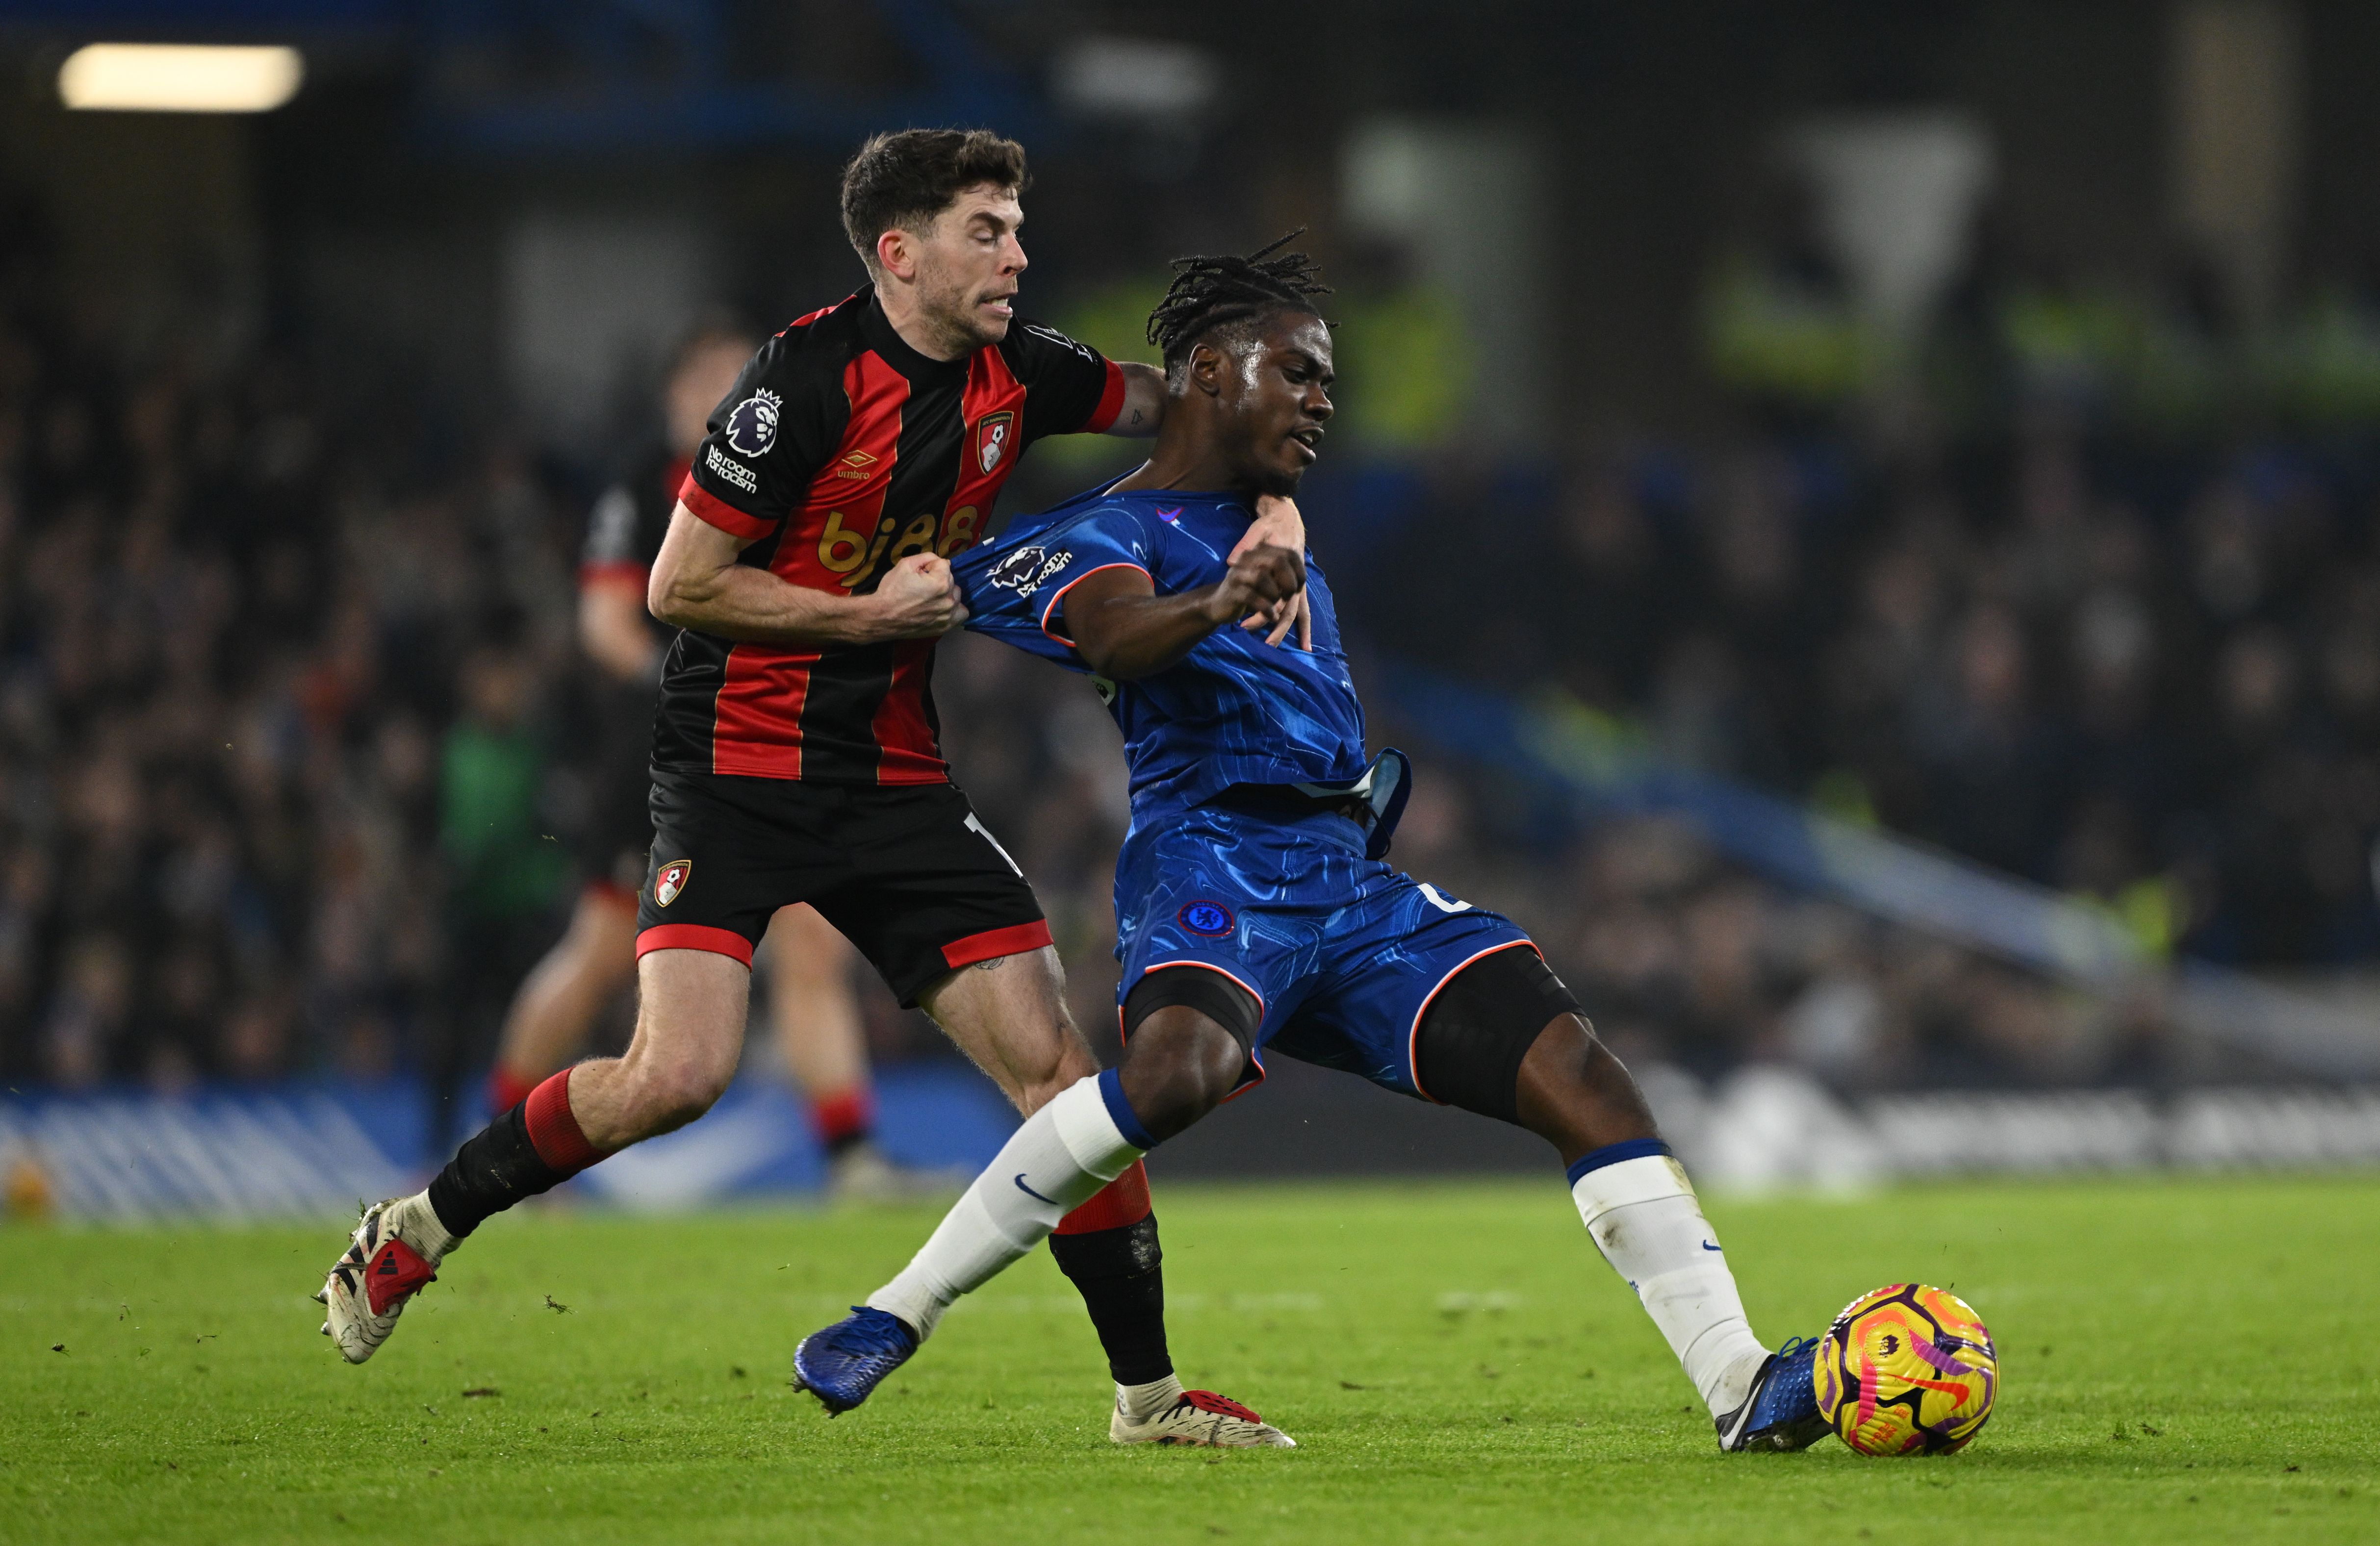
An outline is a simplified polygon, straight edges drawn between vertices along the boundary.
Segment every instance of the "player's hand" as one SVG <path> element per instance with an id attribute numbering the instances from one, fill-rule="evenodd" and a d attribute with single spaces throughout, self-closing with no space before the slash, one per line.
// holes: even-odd
<path id="1" fill-rule="evenodd" d="M 1305 534 L 1301 513 L 1293 501 L 1281 495 L 1259 494 L 1255 503 L 1256 518 L 1228 556 L 1233 562 L 1255 547 L 1268 545 L 1286 548 L 1302 555 L 1305 548 Z M 1240 626 L 1246 630 L 1267 629 L 1266 644 L 1278 646 L 1294 626 L 1302 649 L 1312 650 L 1311 604 L 1302 586 L 1289 606 L 1269 613 L 1259 611 L 1243 620 Z"/>
<path id="2" fill-rule="evenodd" d="M 1243 626 L 1264 625 L 1280 626 L 1292 618 L 1289 610 L 1302 595 L 1305 582 L 1302 554 L 1289 548 L 1261 544 L 1235 555 L 1224 578 L 1211 589 L 1205 612 L 1216 626 L 1247 617 Z"/>
<path id="3" fill-rule="evenodd" d="M 1298 633 L 1300 648 L 1309 651 L 1313 648 L 1310 604 L 1306 591 L 1302 589 L 1270 612 L 1257 611 L 1242 620 L 1240 626 L 1248 631 L 1265 630 L 1267 645 L 1279 646 L 1293 628 Z"/>
<path id="4" fill-rule="evenodd" d="M 948 560 L 930 553 L 917 553 L 903 559 L 884 574 L 870 599 L 876 604 L 871 634 L 874 639 L 936 637 L 963 623 L 969 615 Z"/>

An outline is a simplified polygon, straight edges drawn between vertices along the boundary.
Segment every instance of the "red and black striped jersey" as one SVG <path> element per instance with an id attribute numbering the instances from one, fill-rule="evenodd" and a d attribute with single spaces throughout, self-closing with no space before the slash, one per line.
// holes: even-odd
<path id="1" fill-rule="evenodd" d="M 921 356 L 900 338 L 868 287 L 838 305 L 803 318 L 764 344 L 716 411 L 679 496 L 694 514 L 750 544 L 739 562 L 765 568 L 791 584 L 839 594 L 867 594 L 899 559 L 928 550 L 949 557 L 977 543 L 1002 486 L 1027 445 L 1047 434 L 1105 430 L 1121 409 L 1125 383 L 1118 367 L 1062 333 L 1018 319 L 1002 342 L 947 363 Z M 735 643 L 687 629 L 670 648 L 654 732 L 654 767 L 839 784 L 917 785 L 947 781 L 929 683 L 935 640 L 807 647 Z"/>

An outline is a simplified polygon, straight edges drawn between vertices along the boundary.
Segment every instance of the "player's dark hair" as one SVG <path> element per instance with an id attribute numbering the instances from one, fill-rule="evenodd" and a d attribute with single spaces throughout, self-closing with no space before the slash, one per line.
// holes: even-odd
<path id="1" fill-rule="evenodd" d="M 966 188 L 987 184 L 1021 196 L 1030 183 L 1023 146 L 989 130 L 912 129 L 872 135 L 843 170 L 841 210 L 848 239 L 873 273 L 878 238 L 890 229 L 917 230 L 930 223 Z"/>
<path id="2" fill-rule="evenodd" d="M 1318 265 L 1303 252 L 1280 250 L 1305 232 L 1300 227 L 1249 256 L 1194 256 L 1173 260 L 1176 276 L 1148 320 L 1147 341 L 1160 347 L 1169 377 L 1200 341 L 1220 330 L 1236 328 L 1280 311 L 1318 315 L 1313 298 L 1332 292 L 1319 281 Z"/>

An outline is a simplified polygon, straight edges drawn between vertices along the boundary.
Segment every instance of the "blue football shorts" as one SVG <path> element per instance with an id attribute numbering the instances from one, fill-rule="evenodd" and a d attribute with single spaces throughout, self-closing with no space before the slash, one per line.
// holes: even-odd
<path id="1" fill-rule="evenodd" d="M 1262 1016 L 1241 1091 L 1262 1080 L 1268 1052 L 1359 1075 L 1390 1090 L 1430 1100 L 1415 1076 L 1415 1040 L 1421 1020 L 1439 990 L 1467 964 L 1502 948 L 1535 948 L 1524 930 L 1504 916 L 1452 897 L 1364 855 L 1365 831 L 1349 816 L 1321 808 L 1310 814 L 1255 814 L 1208 804 L 1138 827 L 1126 840 L 1117 872 L 1119 1009 L 1144 974 L 1160 970 L 1204 969 L 1223 972 L 1257 998 Z"/>

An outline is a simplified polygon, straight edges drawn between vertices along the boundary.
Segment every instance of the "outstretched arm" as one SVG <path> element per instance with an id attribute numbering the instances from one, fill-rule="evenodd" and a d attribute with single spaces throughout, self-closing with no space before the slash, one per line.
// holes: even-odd
<path id="1" fill-rule="evenodd" d="M 1303 556 L 1289 549 L 1263 544 L 1235 556 L 1223 580 L 1197 590 L 1159 598 L 1148 573 L 1135 567 L 1110 567 L 1092 574 L 1065 592 L 1062 622 L 1077 653 L 1093 671 L 1114 681 L 1135 680 L 1172 667 L 1211 632 L 1243 619 L 1258 627 L 1272 622 L 1304 591 Z"/>
<path id="2" fill-rule="evenodd" d="M 1167 396 L 1165 375 L 1160 368 L 1142 363 L 1117 361 L 1125 383 L 1124 399 L 1105 434 L 1127 438 L 1147 438 L 1156 434 L 1164 413 Z"/>
<path id="3" fill-rule="evenodd" d="M 648 608 L 662 622 L 739 641 L 783 645 L 866 644 L 893 639 L 937 636 L 964 622 L 967 614 L 947 561 L 930 553 L 908 555 L 885 573 L 872 594 L 835 595 L 790 584 L 766 570 L 736 562 L 747 542 L 698 518 L 680 502 L 650 574 Z"/>

